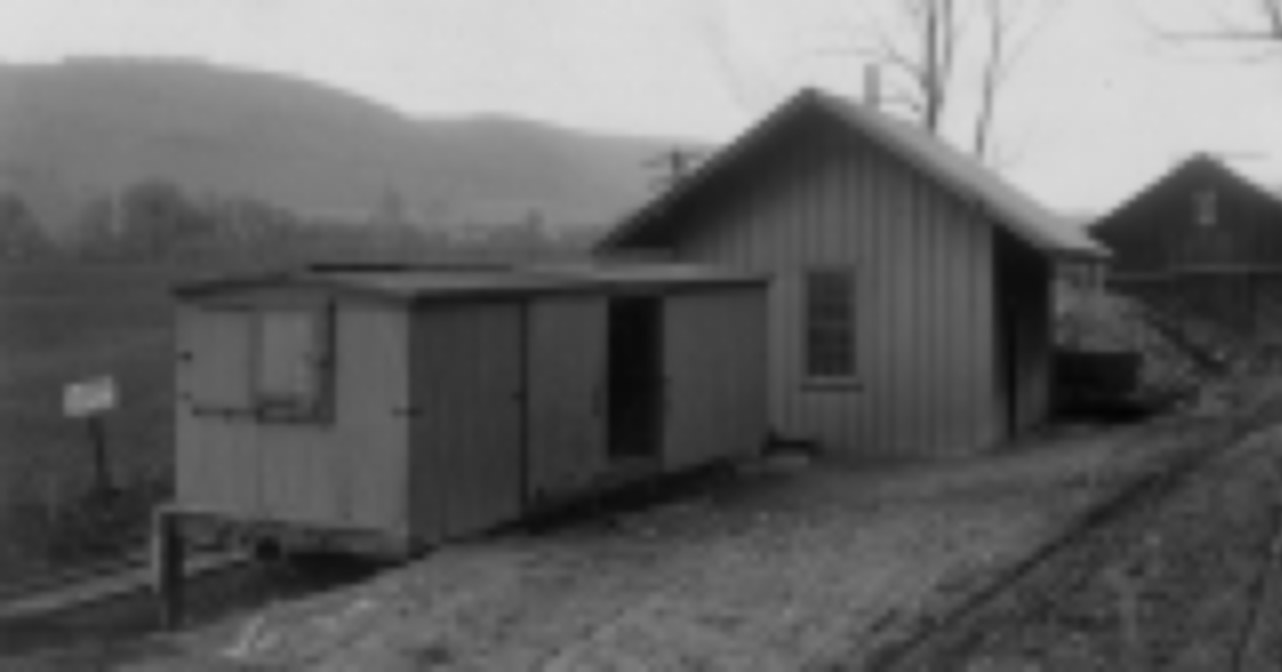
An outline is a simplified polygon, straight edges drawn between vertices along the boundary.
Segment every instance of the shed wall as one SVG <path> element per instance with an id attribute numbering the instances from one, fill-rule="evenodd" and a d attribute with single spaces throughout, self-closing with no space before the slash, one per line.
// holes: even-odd
<path id="1" fill-rule="evenodd" d="M 177 405 L 178 499 L 183 507 L 257 519 L 396 532 L 405 530 L 404 468 L 408 435 L 407 423 L 394 412 L 406 402 L 407 317 L 392 307 L 343 302 L 334 310 L 334 413 L 331 421 L 313 422 L 263 421 L 254 414 L 251 384 L 253 316 L 259 306 L 248 296 L 239 307 L 185 306 L 178 311 L 180 360 L 177 376 L 180 401 Z"/>
<path id="2" fill-rule="evenodd" d="M 175 422 L 176 442 L 175 476 L 176 498 L 183 507 L 204 511 L 224 512 L 235 515 L 256 516 L 261 511 L 257 447 L 252 422 L 247 416 L 252 412 L 250 397 L 250 313 L 245 310 L 228 309 L 210 310 L 190 305 L 180 305 L 176 312 Z"/>
<path id="3" fill-rule="evenodd" d="M 767 416 L 766 391 L 766 304 L 764 292 L 757 288 L 686 292 L 665 297 L 664 343 L 666 388 L 665 438 L 663 460 L 665 468 L 678 469 L 751 454 L 761 447 L 766 437 Z"/>
<path id="4" fill-rule="evenodd" d="M 411 352 L 412 444 L 407 478 L 411 493 L 412 533 L 418 543 L 428 543 L 480 530 L 518 518 L 522 508 L 524 459 L 522 442 L 523 402 L 523 343 L 522 306 L 517 303 L 479 303 L 428 304 L 414 311 Z"/>
<path id="5" fill-rule="evenodd" d="M 869 142 L 812 128 L 807 137 L 795 138 L 755 165 L 770 168 L 736 176 L 671 216 L 682 218 L 676 229 L 688 231 L 675 245 L 676 257 L 770 273 L 770 402 L 773 427 L 786 436 L 817 439 L 835 454 L 851 457 L 966 454 L 1003 438 L 994 372 L 994 225 L 980 213 Z M 802 274 L 808 267 L 851 264 L 857 273 L 857 385 L 836 389 L 810 385 L 802 369 Z"/>
<path id="6" fill-rule="evenodd" d="M 531 496 L 553 498 L 571 494 L 587 486 L 607 470 L 605 418 L 606 392 L 607 298 L 599 295 L 540 296 L 530 302 L 527 313 L 529 356 L 527 361 L 529 462 L 528 486 Z"/>

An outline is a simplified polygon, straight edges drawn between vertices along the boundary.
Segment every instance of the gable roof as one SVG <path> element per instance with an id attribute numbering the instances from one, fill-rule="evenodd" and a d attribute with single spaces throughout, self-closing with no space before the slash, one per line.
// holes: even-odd
<path id="1" fill-rule="evenodd" d="M 1046 254 L 1076 256 L 1106 256 L 1106 252 L 1074 224 L 1043 207 L 977 161 L 916 127 L 878 112 L 814 89 L 804 89 L 703 165 L 691 176 L 645 205 L 622 222 L 597 245 L 599 250 L 613 250 L 627 247 L 660 231 L 666 213 L 733 166 L 748 160 L 752 149 L 764 144 L 793 124 L 802 123 L 808 115 L 819 114 L 836 120 L 850 133 L 869 139 L 918 170 L 941 187 L 963 199 L 979 204 L 996 221 L 1017 237 Z"/>
<path id="2" fill-rule="evenodd" d="M 1120 203 L 1087 227 L 1091 233 L 1113 228 L 1128 218 L 1124 216 L 1137 204 L 1160 195 L 1169 186 L 1187 177 L 1200 175 L 1241 188 L 1244 192 L 1256 195 L 1260 200 L 1270 204 L 1282 214 L 1282 195 L 1256 183 L 1208 153 L 1200 152 L 1191 155 Z"/>

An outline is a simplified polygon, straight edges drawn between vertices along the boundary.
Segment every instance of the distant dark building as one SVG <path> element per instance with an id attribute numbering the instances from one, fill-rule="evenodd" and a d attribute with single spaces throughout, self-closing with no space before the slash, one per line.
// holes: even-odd
<path id="1" fill-rule="evenodd" d="M 1248 180 L 1209 156 L 1196 154 L 1091 226 L 1089 231 L 1112 250 L 1110 284 L 1118 290 L 1144 300 L 1150 306 L 1170 316 L 1195 319 L 1253 341 L 1269 334 L 1263 325 L 1282 322 L 1282 247 L 1282 197 Z"/>

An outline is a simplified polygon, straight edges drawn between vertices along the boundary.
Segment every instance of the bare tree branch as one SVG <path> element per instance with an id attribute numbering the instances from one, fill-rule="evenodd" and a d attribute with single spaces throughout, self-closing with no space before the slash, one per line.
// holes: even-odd
<path id="1" fill-rule="evenodd" d="M 731 98 L 743 112 L 755 112 L 753 87 L 748 80 L 744 70 L 735 61 L 726 17 L 720 4 L 713 0 L 708 3 L 693 3 L 695 24 L 702 38 L 701 42 L 707 49 L 718 70 Z"/>
<path id="2" fill-rule="evenodd" d="M 1040 5 L 1021 0 L 1015 9 L 1005 0 L 985 0 L 981 8 L 984 16 L 987 41 L 987 48 L 981 68 L 979 108 L 974 122 L 972 151 L 983 161 L 994 164 L 993 129 L 997 115 L 999 95 L 1023 58 L 1052 17 L 1064 4 L 1058 3 Z"/>
<path id="3" fill-rule="evenodd" d="M 1247 5 L 1239 4 L 1238 16 L 1226 16 L 1224 6 L 1217 7 L 1213 19 L 1207 22 L 1215 24 L 1204 28 L 1187 30 L 1156 29 L 1162 37 L 1177 41 L 1189 41 L 1240 45 L 1263 44 L 1275 46 L 1282 45 L 1282 0 L 1253 0 Z"/>
<path id="4" fill-rule="evenodd" d="M 925 130 L 941 136 L 945 125 L 956 124 L 964 112 L 958 105 L 959 97 L 979 100 L 972 117 L 967 120 L 969 148 L 983 161 L 993 161 L 995 128 L 1001 95 L 1011 77 L 1055 11 L 1067 3 L 1042 0 L 901 0 L 892 23 L 857 27 L 868 46 L 848 51 L 885 67 L 904 89 L 896 102 L 910 110 Z"/>
<path id="5" fill-rule="evenodd" d="M 990 0 L 987 4 L 986 13 L 987 23 L 988 53 L 982 69 L 981 80 L 980 103 L 974 127 L 973 151 L 982 161 L 987 159 L 990 151 L 991 131 L 996 114 L 997 95 L 1010 70 L 1010 64 L 1007 59 L 1007 41 L 1009 21 L 1006 11 L 1004 0 Z"/>

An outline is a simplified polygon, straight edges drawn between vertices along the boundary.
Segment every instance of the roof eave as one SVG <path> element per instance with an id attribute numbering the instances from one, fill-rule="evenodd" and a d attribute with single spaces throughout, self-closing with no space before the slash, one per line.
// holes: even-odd
<path id="1" fill-rule="evenodd" d="M 658 196 L 644 204 L 603 237 L 592 249 L 596 253 L 612 252 L 629 245 L 629 239 L 637 237 L 638 233 L 646 230 L 647 226 L 678 201 L 720 172 L 725 165 L 731 165 L 763 138 L 768 138 L 774 130 L 788 119 L 809 107 L 821 104 L 822 96 L 814 89 L 806 88 L 794 95 L 791 99 L 757 123 L 751 126 L 719 151 L 692 174 Z"/>

